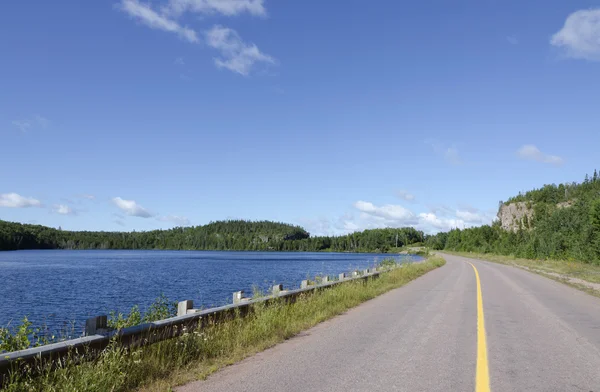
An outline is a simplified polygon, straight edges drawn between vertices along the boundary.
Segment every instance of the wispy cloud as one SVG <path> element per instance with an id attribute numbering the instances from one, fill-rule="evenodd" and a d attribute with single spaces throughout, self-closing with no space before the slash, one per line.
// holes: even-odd
<path id="1" fill-rule="evenodd" d="M 546 154 L 541 151 L 534 145 L 524 145 L 517 151 L 517 155 L 522 159 L 535 161 L 543 163 L 556 165 L 558 166 L 564 164 L 564 159 L 558 156 Z"/>
<path id="2" fill-rule="evenodd" d="M 137 217 L 145 218 L 149 218 L 155 216 L 151 212 L 146 209 L 133 200 L 125 200 L 119 197 L 112 198 L 113 203 L 127 215 Z"/>
<path id="3" fill-rule="evenodd" d="M 457 210 L 456 213 L 456 217 L 466 222 L 474 224 L 482 224 L 488 220 L 488 218 L 486 215 L 476 212 L 469 211 L 465 210 Z"/>
<path id="4" fill-rule="evenodd" d="M 379 207 L 375 206 L 373 203 L 362 201 L 357 201 L 354 205 L 355 208 L 364 213 L 372 216 L 382 218 L 386 220 L 395 221 L 404 221 L 409 222 L 415 218 L 415 215 L 409 210 L 399 205 L 386 205 Z"/>
<path id="5" fill-rule="evenodd" d="M 264 4 L 264 0 L 170 0 L 167 6 L 163 8 L 164 12 L 168 14 L 180 15 L 186 12 L 191 12 L 203 14 L 211 14 L 218 13 L 227 16 L 233 16 L 247 12 L 253 15 L 260 16 L 266 16 L 266 11 Z"/>
<path id="6" fill-rule="evenodd" d="M 419 223 L 418 228 L 423 229 L 428 232 L 443 231 L 447 231 L 456 228 L 462 229 L 466 227 L 466 223 L 461 219 L 449 218 L 445 218 L 439 217 L 435 214 L 431 213 L 419 213 Z"/>
<path id="7" fill-rule="evenodd" d="M 53 206 L 53 212 L 63 215 L 77 215 L 77 212 L 73 209 L 67 205 L 61 204 L 57 204 Z"/>
<path id="8" fill-rule="evenodd" d="M 458 165 L 462 164 L 462 159 L 459 152 L 458 148 L 454 145 L 449 146 L 437 140 L 433 139 L 428 139 L 424 141 L 428 145 L 433 149 L 434 153 L 438 155 L 443 157 L 447 162 L 454 165 Z"/>
<path id="9" fill-rule="evenodd" d="M 40 207 L 43 205 L 39 200 L 29 197 L 24 197 L 16 193 L 6 193 L 4 194 L 0 194 L 0 207 L 17 208 Z"/>
<path id="10" fill-rule="evenodd" d="M 35 114 L 31 119 L 15 120 L 12 121 L 12 125 L 18 128 L 21 132 L 26 133 L 31 129 L 35 127 L 46 128 L 51 124 L 50 120 L 40 115 Z"/>
<path id="11" fill-rule="evenodd" d="M 94 200 L 96 199 L 95 195 L 89 194 L 81 194 L 79 197 L 89 200 Z"/>
<path id="12" fill-rule="evenodd" d="M 50 124 L 50 120 L 40 115 L 36 114 L 34 117 L 35 122 L 41 127 L 43 128 L 47 128 Z"/>
<path id="13" fill-rule="evenodd" d="M 18 128 L 21 132 L 26 133 L 31 127 L 31 123 L 27 120 L 13 120 L 12 123 L 12 125 Z"/>
<path id="14" fill-rule="evenodd" d="M 119 6 L 120 9 L 136 20 L 151 28 L 177 34 L 180 38 L 192 43 L 198 43 L 199 39 L 196 32 L 192 29 L 181 25 L 175 20 L 171 19 L 167 16 L 159 13 L 154 10 L 148 5 L 141 3 L 137 0 L 122 0 Z"/>
<path id="15" fill-rule="evenodd" d="M 411 202 L 414 202 L 416 199 L 414 195 L 405 190 L 400 190 L 396 192 L 396 196 L 400 198 L 401 199 Z"/>
<path id="16" fill-rule="evenodd" d="M 354 207 L 361 213 L 358 219 L 348 220 L 341 219 L 341 223 L 336 226 L 344 233 L 367 229 L 391 227 L 413 227 L 428 233 L 433 233 L 441 231 L 446 231 L 455 228 L 464 228 L 478 226 L 491 223 L 494 219 L 492 215 L 469 206 L 463 206 L 457 209 L 453 209 L 446 206 L 440 207 L 428 212 L 416 213 L 399 205 L 388 205 L 378 206 L 370 202 L 364 201 L 359 201 L 354 203 Z"/>
<path id="17" fill-rule="evenodd" d="M 594 9 L 580 10 L 573 13 L 568 16 L 562 29 L 553 35 L 550 41 L 551 45 L 561 49 L 566 57 L 596 61 L 600 61 L 600 8 Z"/>
<path id="18" fill-rule="evenodd" d="M 167 216 L 163 216 L 158 218 L 159 221 L 173 223 L 179 226 L 188 226 L 190 225 L 190 221 L 187 217 L 174 215 L 169 215 Z"/>
<path id="19" fill-rule="evenodd" d="M 444 153 L 444 157 L 448 162 L 452 164 L 457 165 L 461 164 L 462 162 L 458 149 L 455 147 L 449 147 L 445 149 Z"/>
<path id="20" fill-rule="evenodd" d="M 243 41 L 235 30 L 218 25 L 214 25 L 210 30 L 205 33 L 208 45 L 221 53 L 221 58 L 214 58 L 215 65 L 220 68 L 225 68 L 242 75 L 247 76 L 255 63 L 260 62 L 270 64 L 275 64 L 274 58 L 261 52 L 255 44 L 248 44 Z"/>
<path id="21" fill-rule="evenodd" d="M 187 13 L 208 14 L 219 14 L 227 16 L 232 16 L 244 13 L 260 16 L 266 16 L 266 11 L 263 0 L 171 0 L 161 7 L 154 9 L 151 5 L 143 3 L 138 0 L 122 0 L 116 7 L 134 19 L 151 28 L 177 34 L 181 38 L 192 43 L 201 43 L 196 31 L 189 27 L 183 25 L 177 20 Z M 277 63 L 274 58 L 261 52 L 255 44 L 244 42 L 235 30 L 220 25 L 216 25 L 204 33 L 207 45 L 219 51 L 221 56 L 213 59 L 215 64 L 218 68 L 224 68 L 236 73 L 247 76 L 256 63 L 273 64 Z M 182 57 L 175 59 L 175 64 L 181 66 L 185 64 Z"/>
<path id="22" fill-rule="evenodd" d="M 304 218 L 298 219 L 298 223 L 308 231 L 313 236 L 326 236 L 346 234 L 359 230 L 360 226 L 355 221 L 354 215 L 350 213 L 345 213 L 345 214 L 336 219 L 331 219 L 322 216 L 318 218 Z"/>

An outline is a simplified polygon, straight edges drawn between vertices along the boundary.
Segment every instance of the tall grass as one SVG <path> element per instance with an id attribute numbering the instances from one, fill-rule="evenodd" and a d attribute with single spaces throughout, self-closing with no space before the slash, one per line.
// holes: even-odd
<path id="1" fill-rule="evenodd" d="M 68 361 L 57 368 L 39 367 L 35 376 L 28 372 L 12 374 L 4 388 L 9 391 L 126 391 L 135 390 L 158 391 L 170 390 L 171 386 L 204 377 L 222 367 L 265 349 L 293 336 L 302 331 L 339 314 L 361 303 L 402 285 L 444 264 L 444 259 L 432 258 L 423 263 L 407 264 L 377 278 L 363 281 L 354 281 L 302 295 L 293 303 L 278 301 L 268 305 L 257 304 L 254 311 L 244 318 L 238 317 L 223 323 L 211 323 L 202 329 L 187 333 L 180 337 L 130 351 L 113 343 L 95 361 L 78 364 Z"/>

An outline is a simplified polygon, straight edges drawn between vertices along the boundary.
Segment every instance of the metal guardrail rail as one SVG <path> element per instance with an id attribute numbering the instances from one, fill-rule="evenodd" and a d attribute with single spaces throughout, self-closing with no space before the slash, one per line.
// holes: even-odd
<path id="1" fill-rule="evenodd" d="M 342 283 L 378 277 L 381 273 L 391 271 L 393 267 L 379 267 L 375 269 L 366 269 L 362 271 L 353 271 L 349 277 L 345 273 L 339 274 L 339 280 L 330 281 L 328 277 L 323 277 L 320 284 L 311 284 L 306 280 L 302 281 L 300 289 L 284 290 L 281 284 L 274 286 L 272 295 L 252 299 L 243 297 L 243 290 L 233 293 L 234 304 L 203 310 L 193 309 L 193 302 L 189 300 L 178 303 L 178 316 L 162 320 L 142 324 L 117 330 L 107 330 L 107 315 L 99 316 L 86 320 L 86 336 L 78 338 L 13 352 L 0 354 L 0 386 L 4 377 L 11 371 L 16 371 L 26 365 L 37 363 L 59 363 L 69 356 L 79 358 L 79 360 L 90 360 L 94 358 L 114 340 L 125 347 L 138 347 L 151 344 L 169 339 L 190 331 L 200 328 L 208 322 L 220 322 L 236 316 L 244 316 L 250 312 L 253 305 L 259 303 L 268 303 L 275 300 L 295 301 L 297 297 L 303 294 L 335 286 Z"/>

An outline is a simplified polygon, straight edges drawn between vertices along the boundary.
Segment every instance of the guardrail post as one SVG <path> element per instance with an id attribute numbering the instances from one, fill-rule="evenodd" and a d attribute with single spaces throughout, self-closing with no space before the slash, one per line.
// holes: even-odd
<path id="1" fill-rule="evenodd" d="M 188 314 L 188 310 L 192 310 L 193 308 L 193 301 L 191 300 L 186 300 L 178 303 L 177 312 L 177 316 L 180 316 Z"/>
<path id="2" fill-rule="evenodd" d="M 308 288 L 309 284 L 308 285 L 308 280 L 303 280 L 302 279 L 300 288 L 303 289 Z"/>
<path id="3" fill-rule="evenodd" d="M 346 273 L 340 273 L 339 276 L 339 280 L 341 281 L 345 279 L 346 279 L 347 275 L 346 277 Z"/>
<path id="4" fill-rule="evenodd" d="M 355 278 L 359 276 L 359 272 L 357 271 L 353 271 L 352 273 L 352 277 Z"/>
<path id="5" fill-rule="evenodd" d="M 273 296 L 278 296 L 283 290 L 283 286 L 282 284 L 278 284 L 273 286 L 272 291 Z"/>
<path id="6" fill-rule="evenodd" d="M 248 299 L 249 298 L 244 297 L 244 291 L 242 290 L 243 291 L 238 291 L 233 293 L 233 303 L 236 304 Z"/>
<path id="7" fill-rule="evenodd" d="M 101 315 L 94 317 L 86 319 L 85 331 L 85 335 L 88 336 L 95 335 L 99 333 L 103 332 L 108 329 L 107 322 L 107 315 Z"/>
<path id="8" fill-rule="evenodd" d="M 322 284 L 327 283 L 329 282 L 329 278 L 328 276 L 324 276 L 323 278 L 322 276 L 321 282 Z"/>
<path id="9" fill-rule="evenodd" d="M 369 269 L 364 269 L 363 271 L 363 275 L 365 275 L 369 274 Z"/>

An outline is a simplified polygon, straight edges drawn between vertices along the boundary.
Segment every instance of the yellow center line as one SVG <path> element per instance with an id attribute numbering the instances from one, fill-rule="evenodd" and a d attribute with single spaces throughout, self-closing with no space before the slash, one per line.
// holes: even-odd
<path id="1" fill-rule="evenodd" d="M 477 358 L 476 373 L 475 392 L 490 392 L 489 369 L 488 364 L 486 335 L 484 317 L 482 293 L 480 278 L 476 268 L 472 263 L 468 263 L 473 267 L 475 274 L 477 286 Z"/>

